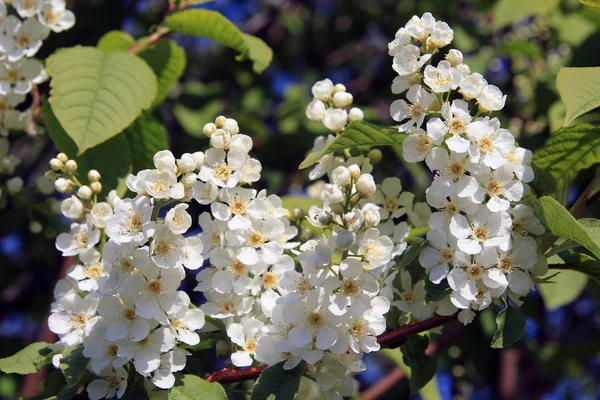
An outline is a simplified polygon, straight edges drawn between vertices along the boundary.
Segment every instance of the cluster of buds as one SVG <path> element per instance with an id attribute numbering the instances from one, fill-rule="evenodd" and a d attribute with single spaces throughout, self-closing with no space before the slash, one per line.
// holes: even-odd
<path id="1" fill-rule="evenodd" d="M 363 111 L 357 107 L 350 108 L 353 102 L 353 98 L 352 94 L 346 91 L 346 87 L 342 84 L 338 84 L 334 85 L 330 79 L 325 79 L 315 83 L 312 88 L 313 99 L 306 108 L 306 115 L 309 120 L 322 122 L 324 126 L 332 132 L 336 134 L 340 133 L 346 126 L 350 122 L 362 120 L 365 117 Z"/>

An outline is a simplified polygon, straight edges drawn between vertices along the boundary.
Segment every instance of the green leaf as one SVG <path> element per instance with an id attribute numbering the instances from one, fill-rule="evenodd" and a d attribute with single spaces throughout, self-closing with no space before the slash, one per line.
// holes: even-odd
<path id="1" fill-rule="evenodd" d="M 58 51 L 47 59 L 47 68 L 51 81 L 50 103 L 53 111 L 61 125 L 78 147 L 78 155 L 106 141 L 119 133 L 133 122 L 140 114 L 142 110 L 150 107 L 157 93 L 157 81 L 152 69 L 140 58 L 125 52 L 105 52 L 92 47 L 76 47 Z"/>
<path id="2" fill-rule="evenodd" d="M 125 32 L 121 31 L 113 30 L 115 31 L 110 31 L 101 37 L 97 44 L 97 48 L 101 50 L 106 52 L 115 51 L 126 51 L 135 43 L 135 39 L 129 34 Z"/>
<path id="3" fill-rule="evenodd" d="M 579 172 L 588 168 L 600 161 L 600 127 L 588 123 L 574 126 L 563 128 L 551 135 L 545 145 L 534 153 L 533 164 L 535 171 L 542 174 L 534 183 L 534 187 L 547 193 L 552 187 L 557 188 L 564 187 L 574 180 Z M 549 175 L 553 177 L 555 181 L 550 180 Z"/>
<path id="4" fill-rule="evenodd" d="M 79 382 L 86 371 L 90 359 L 83 355 L 83 345 L 75 345 L 64 350 L 60 365 L 60 369 L 61 369 L 67 382 L 70 387 L 74 386 L 79 383 Z"/>
<path id="5" fill-rule="evenodd" d="M 590 235 L 589 231 L 577 221 L 573 217 L 566 209 L 553 198 L 545 196 L 540 198 L 538 203 L 534 204 L 538 216 L 544 225 L 548 228 L 549 232 L 557 236 L 564 237 L 580 244 L 585 247 L 600 259 L 600 246 Z"/>
<path id="6" fill-rule="evenodd" d="M 548 13 L 556 8 L 560 2 L 560 0 L 529 0 L 525 1 L 519 0 L 500 0 L 494 5 L 493 16 L 493 25 L 494 29 L 499 29 L 519 21 L 529 16 L 534 16 L 543 15 Z"/>
<path id="7" fill-rule="evenodd" d="M 399 132 L 397 128 L 393 127 L 384 127 L 362 121 L 356 121 L 348 125 L 344 131 L 323 149 L 318 152 L 313 152 L 308 155 L 304 161 L 300 164 L 299 169 L 304 169 L 318 162 L 321 157 L 327 154 L 348 149 L 348 150 L 362 146 L 391 146 L 401 144 L 407 135 Z"/>
<path id="8" fill-rule="evenodd" d="M 569 304 L 578 298 L 587 285 L 588 280 L 588 276 L 579 272 L 568 270 L 562 270 L 559 274 L 552 278 L 553 283 L 549 283 L 539 284 L 538 287 L 546 308 L 550 310 Z M 550 273 L 554 273 L 555 271 L 551 269 Z"/>
<path id="9" fill-rule="evenodd" d="M 223 387 L 218 382 L 208 382 L 194 375 L 175 374 L 176 379 L 175 384 L 170 390 L 169 388 L 168 396 L 169 400 L 191 400 L 195 399 L 210 400 L 226 400 L 227 396 Z"/>
<path id="10" fill-rule="evenodd" d="M 566 107 L 566 112 L 564 126 L 568 126 L 571 122 L 579 116 L 599 106 L 600 106 L 600 67 L 586 67 L 584 68 L 561 68 L 558 73 L 557 78 L 557 86 L 560 96 Z"/>
<path id="11" fill-rule="evenodd" d="M 425 298 L 426 302 L 436 302 L 441 300 L 451 293 L 451 290 L 447 281 L 445 280 L 438 284 L 433 283 L 430 279 L 425 279 L 425 285 L 424 283 L 425 293 Z"/>
<path id="12" fill-rule="evenodd" d="M 590 276 L 600 284 L 600 261 L 585 253 L 581 253 L 573 250 L 559 253 L 560 258 L 564 261 L 564 265 L 560 265 L 560 270 L 573 270 Z"/>
<path id="13" fill-rule="evenodd" d="M 0 359 L 0 371 L 9 374 L 14 373 L 22 375 L 34 373 L 41 369 L 43 366 L 47 364 L 47 355 L 51 353 L 51 350 L 47 348 L 50 344 L 43 342 L 37 342 L 29 345 L 12 356 Z"/>
<path id="14" fill-rule="evenodd" d="M 298 390 L 301 378 L 305 371 L 306 367 L 306 363 L 302 362 L 294 368 L 286 371 L 283 367 L 284 361 L 283 361 L 269 367 L 264 371 L 261 374 L 254 386 L 251 397 L 252 400 L 265 400 L 273 396 L 278 400 L 293 400 Z"/>
<path id="15" fill-rule="evenodd" d="M 154 109 L 163 102 L 172 88 L 178 81 L 184 72 L 186 65 L 186 55 L 185 50 L 173 41 L 168 39 L 164 39 L 159 41 L 151 47 L 139 54 L 139 57 L 145 60 L 157 76 L 158 84 L 158 88 L 156 96 L 150 108 Z"/>
<path id="16" fill-rule="evenodd" d="M 253 68 L 256 73 L 262 73 L 270 63 L 272 59 L 272 50 L 260 39 L 243 33 L 223 15 L 217 12 L 203 9 L 192 9 L 178 12 L 167 17 L 165 21 L 166 26 L 175 32 L 190 35 L 204 37 L 229 47 L 241 53 L 239 57 L 241 59 L 249 58 L 253 63 Z"/>
<path id="17" fill-rule="evenodd" d="M 42 104 L 42 111 L 46 128 L 49 134 L 59 151 L 63 152 L 71 159 L 75 159 L 81 171 L 88 171 L 92 169 L 98 170 L 102 176 L 101 181 L 103 188 L 101 195 L 106 195 L 110 190 L 117 189 L 127 176 L 132 170 L 132 159 L 128 141 L 124 134 L 120 134 L 99 145 L 94 148 L 87 151 L 82 156 L 77 156 L 78 150 L 77 146 L 73 140 L 69 137 L 53 113 L 51 108 L 47 101 Z M 78 177 L 85 183 L 87 180 L 85 173 Z M 118 162 L 107 162 L 107 160 L 118 160 Z M 120 196 L 125 192 L 122 190 Z"/>
<path id="18" fill-rule="evenodd" d="M 124 133 L 129 144 L 134 171 L 139 171 L 145 169 L 150 169 L 154 168 L 153 155 L 160 150 L 165 150 L 169 148 L 166 129 L 151 113 L 144 112 L 130 127 L 126 129 Z"/>
<path id="19" fill-rule="evenodd" d="M 203 132 L 203 125 L 210 121 L 214 121 L 217 116 L 221 115 L 224 109 L 223 101 L 218 100 L 212 100 L 203 104 L 203 105 L 200 109 L 191 108 L 184 104 L 177 102 L 172 109 L 176 119 L 185 131 L 185 132 L 191 136 L 199 138 L 206 138 Z"/>
<path id="20" fill-rule="evenodd" d="M 600 0 L 579 0 L 579 2 L 587 6 L 596 8 L 600 8 Z"/>
<path id="21" fill-rule="evenodd" d="M 491 347 L 496 348 L 505 348 L 517 342 L 522 336 L 524 332 L 526 324 L 526 318 L 519 309 L 507 305 L 503 310 L 499 312 L 496 318 L 497 329 L 492 339 Z"/>
<path id="22" fill-rule="evenodd" d="M 416 335 L 408 338 L 405 344 L 401 346 L 402 353 L 404 362 L 411 370 L 409 382 L 411 393 L 416 393 L 428 383 L 434 376 L 437 370 L 437 363 L 435 359 L 425 353 L 429 343 L 428 337 Z"/>
<path id="23" fill-rule="evenodd" d="M 596 27 L 594 23 L 589 20 L 579 13 L 574 12 L 569 14 L 559 13 L 555 13 L 551 16 L 550 21 L 551 26 L 557 31 L 559 40 L 567 43 L 573 46 L 578 46 L 592 34 L 596 31 Z"/>

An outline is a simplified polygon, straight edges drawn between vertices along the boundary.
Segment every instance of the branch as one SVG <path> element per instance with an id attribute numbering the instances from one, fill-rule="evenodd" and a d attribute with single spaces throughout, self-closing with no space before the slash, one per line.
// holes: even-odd
<path id="1" fill-rule="evenodd" d="M 443 316 L 437 315 L 433 317 L 383 333 L 377 337 L 378 343 L 384 348 L 396 348 L 403 344 L 409 337 L 425 331 L 444 325 L 457 319 L 458 313 L 448 316 Z M 230 383 L 254 379 L 258 378 L 261 373 L 268 367 L 269 366 L 265 365 L 244 369 L 226 368 L 209 375 L 204 379 L 209 382 Z"/>

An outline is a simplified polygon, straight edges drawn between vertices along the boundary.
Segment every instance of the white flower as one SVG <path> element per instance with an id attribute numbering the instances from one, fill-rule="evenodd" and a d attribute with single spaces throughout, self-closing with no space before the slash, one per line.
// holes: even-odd
<path id="1" fill-rule="evenodd" d="M 480 96 L 484 87 L 486 88 L 487 82 L 480 73 L 474 73 L 465 77 L 461 82 L 459 91 L 467 101 Z"/>
<path id="2" fill-rule="evenodd" d="M 381 186 L 371 199 L 374 203 L 381 206 L 379 212 L 383 220 L 390 218 L 398 218 L 405 214 L 407 210 L 406 207 L 412 204 L 414 197 L 413 193 L 406 192 L 402 192 L 402 187 L 400 179 L 395 177 L 389 177 L 384 179 Z"/>
<path id="3" fill-rule="evenodd" d="M 162 225 L 157 225 L 155 233 L 150 248 L 150 254 L 153 261 L 161 268 L 170 268 L 180 266 L 183 264 L 184 257 L 183 248 L 186 244 L 185 238 L 179 234 L 175 234 L 168 226 Z"/>
<path id="4" fill-rule="evenodd" d="M 486 208 L 481 207 L 476 213 L 469 217 L 470 223 L 464 215 L 457 215 L 453 216 L 449 227 L 452 235 L 458 239 L 458 248 L 468 254 L 478 254 L 486 247 L 498 246 L 503 250 L 508 250 L 510 245 L 509 232 L 511 225 L 511 220 L 509 215 L 505 212 L 491 212 Z"/>
<path id="5" fill-rule="evenodd" d="M 408 207 L 407 213 L 408 219 L 410 223 L 415 228 L 420 228 L 426 226 L 428 221 L 432 214 L 431 209 L 426 202 L 419 202 L 414 204 L 414 207 Z"/>
<path id="6" fill-rule="evenodd" d="M 162 389 L 169 389 L 175 384 L 175 377 L 173 373 L 184 369 L 186 364 L 186 356 L 187 352 L 178 348 L 174 348 L 174 349 L 165 353 L 161 356 L 159 368 L 153 371 L 151 380 L 154 385 Z"/>
<path id="7" fill-rule="evenodd" d="M 80 224 L 74 223 L 71 226 L 71 233 L 61 233 L 56 240 L 56 248 L 62 252 L 63 256 L 70 256 L 77 255 L 86 250 L 94 247 L 100 241 L 100 231 L 93 229 L 93 226 L 89 223 Z"/>
<path id="8" fill-rule="evenodd" d="M 445 57 L 447 61 L 449 61 L 452 66 L 455 67 L 463 63 L 463 53 L 456 49 L 450 49 Z"/>
<path id="9" fill-rule="evenodd" d="M 318 162 L 315 166 L 309 173 L 309 179 L 314 180 L 318 179 L 327 173 L 332 164 L 333 158 L 333 154 L 326 154 L 320 158 Z M 327 145 L 335 139 L 335 136 L 331 135 L 326 136 L 320 136 L 315 139 L 311 152 L 319 152 L 324 149 Z"/>
<path id="10" fill-rule="evenodd" d="M 176 160 L 174 156 L 171 151 L 167 150 L 163 150 L 156 153 L 153 157 L 153 161 L 156 168 L 160 171 L 168 171 L 173 173 L 177 172 Z"/>
<path id="11" fill-rule="evenodd" d="M 22 94 L 26 94 L 30 92 L 34 83 L 38 83 L 43 71 L 43 66 L 40 61 L 28 58 L 15 62 L 7 62 L 0 65 L 0 95 L 7 95 L 11 93 Z"/>
<path id="12" fill-rule="evenodd" d="M 132 342 L 126 339 L 122 339 L 118 341 L 120 354 L 124 357 L 133 358 L 136 371 L 142 374 L 148 374 L 158 369 L 161 363 L 161 355 L 174 347 L 176 343 L 176 338 L 171 332 L 168 327 L 160 327 L 154 331 L 141 341 L 136 342 Z"/>
<path id="13" fill-rule="evenodd" d="M 405 27 L 407 33 L 408 33 L 416 39 L 422 42 L 426 40 L 432 29 L 436 21 L 432 14 L 426 11 L 421 18 L 415 15 L 408 21 Z"/>
<path id="14" fill-rule="evenodd" d="M 325 80 L 318 81 L 312 86 L 311 90 L 313 95 L 315 99 L 325 102 L 331 101 L 331 96 L 334 88 L 333 83 L 330 79 L 323 79 Z"/>
<path id="15" fill-rule="evenodd" d="M 177 181 L 177 176 L 172 172 L 166 169 L 161 170 L 152 170 L 145 175 L 145 190 L 147 194 L 157 199 L 166 199 L 170 198 L 175 199 L 180 199 L 184 197 L 184 187 L 182 183 Z"/>
<path id="16" fill-rule="evenodd" d="M 234 316 L 239 316 L 247 314 L 251 311 L 255 300 L 251 297 L 245 296 L 239 296 L 232 293 L 226 294 L 222 294 L 215 292 L 205 292 L 208 302 L 199 307 L 207 314 L 215 318 L 222 319 Z"/>
<path id="17" fill-rule="evenodd" d="M 203 311 L 197 308 L 192 308 L 194 309 L 187 308 L 188 305 L 184 303 L 185 306 L 178 305 L 179 309 L 174 313 L 170 313 L 169 317 L 170 327 L 173 333 L 180 341 L 189 345 L 197 345 L 200 341 L 199 335 L 195 331 L 202 328 L 205 323 L 205 316 Z"/>
<path id="18" fill-rule="evenodd" d="M 421 51 L 417 46 L 410 44 L 406 44 L 395 56 L 394 54 L 392 68 L 401 76 L 406 76 L 411 75 L 419 71 L 422 66 L 431 58 L 431 54 L 425 54 L 421 56 Z"/>
<path id="19" fill-rule="evenodd" d="M 527 236 L 528 232 L 534 235 L 543 235 L 545 232 L 545 228 L 535 216 L 533 210 L 528 206 L 523 204 L 519 204 L 514 206 L 511 211 L 512 217 L 512 224 L 510 230 L 511 235 L 514 239 L 518 239 Z"/>
<path id="20" fill-rule="evenodd" d="M 428 45 L 433 45 L 434 47 L 441 48 L 446 46 L 451 43 L 454 37 L 454 33 L 447 23 L 442 21 L 438 21 L 433 24 L 431 31 L 431 35 L 427 42 Z"/>
<path id="21" fill-rule="evenodd" d="M 198 236 L 186 237 L 186 243 L 183 247 L 182 250 L 184 254 L 183 266 L 191 270 L 195 270 L 199 268 L 203 265 L 204 259 L 203 254 L 202 256 L 204 246 L 200 237 Z"/>
<path id="22" fill-rule="evenodd" d="M 84 342 L 83 355 L 91 360 L 90 366 L 93 372 L 97 374 L 107 367 L 119 368 L 129 361 L 129 358 L 119 355 L 119 346 L 112 340 L 107 340 L 106 336 L 107 322 L 100 318 L 93 327 L 89 335 Z"/>
<path id="23" fill-rule="evenodd" d="M 402 154 L 404 159 L 408 162 L 417 162 L 425 160 L 429 155 L 431 151 L 435 146 L 439 146 L 442 142 L 443 138 L 437 131 L 431 132 L 420 129 L 415 130 L 404 140 L 402 148 L 403 150 Z"/>
<path id="24" fill-rule="evenodd" d="M 252 358 L 256 349 L 258 339 L 262 333 L 263 322 L 253 317 L 245 317 L 247 316 L 241 318 L 240 323 L 233 323 L 227 327 L 227 334 L 233 343 L 237 345 L 241 349 L 232 353 L 231 358 L 232 363 L 238 367 L 246 367 L 251 365 L 253 361 Z"/>
<path id="25" fill-rule="evenodd" d="M 205 152 L 206 157 L 205 161 L 207 165 L 203 165 L 198 176 L 202 181 L 206 182 L 210 181 L 220 187 L 232 187 L 236 186 L 240 179 L 240 173 L 237 171 L 242 168 L 245 161 L 245 157 L 237 152 L 231 151 L 227 153 L 223 150 L 211 148 Z"/>
<path id="26" fill-rule="evenodd" d="M 83 265 L 76 265 L 66 274 L 77 281 L 79 290 L 88 292 L 97 291 L 99 287 L 98 281 L 101 280 L 105 281 L 110 271 L 110 265 L 107 269 L 102 261 L 100 253 L 93 248 L 91 248 L 81 252 L 79 255 Z"/>
<path id="27" fill-rule="evenodd" d="M 425 304 L 425 294 L 424 281 L 417 282 L 413 286 L 411 276 L 409 272 L 405 270 L 400 272 L 401 282 L 401 288 L 398 288 L 400 299 L 393 302 L 392 304 L 405 313 L 410 313 L 416 318 L 420 320 L 424 319 L 431 315 L 431 307 Z"/>
<path id="28" fill-rule="evenodd" d="M 276 263 L 283 250 L 281 246 L 277 241 L 278 237 L 285 232 L 285 226 L 278 218 L 269 217 L 263 220 L 252 221 L 252 225 L 245 230 L 230 230 L 225 233 L 225 237 L 230 244 L 237 247 L 235 252 L 237 258 L 245 264 L 252 265 L 260 261 L 270 264 Z"/>
<path id="29" fill-rule="evenodd" d="M 48 37 L 49 29 L 40 23 L 37 19 L 31 18 L 25 20 L 22 24 L 20 22 L 14 26 L 10 28 L 11 31 L 8 35 L 0 37 L 0 50 L 7 54 L 8 62 L 14 62 L 18 61 L 24 57 L 33 57 L 38 51 L 42 45 L 42 41 Z"/>
<path id="30" fill-rule="evenodd" d="M 390 114 L 395 121 L 401 122 L 407 119 L 410 119 L 400 126 L 400 131 L 406 131 L 413 126 L 420 128 L 428 111 L 433 103 L 437 104 L 437 100 L 434 95 L 430 93 L 419 85 L 413 85 L 405 95 L 409 102 L 401 99 L 394 101 L 390 107 Z"/>
<path id="31" fill-rule="evenodd" d="M 329 311 L 336 316 L 340 316 L 350 312 L 356 316 L 362 316 L 370 307 L 371 299 L 376 295 L 379 290 L 379 285 L 376 279 L 370 274 L 366 273 L 363 267 L 363 263 L 358 258 L 347 258 L 340 263 L 340 274 L 344 277 L 340 280 L 334 278 L 335 283 L 335 287 L 339 287 L 339 291 L 331 297 L 331 302 L 328 307 Z"/>
<path id="32" fill-rule="evenodd" d="M 106 230 L 108 237 L 118 244 L 130 242 L 141 243 L 154 233 L 155 223 L 151 220 L 153 208 L 150 199 L 144 196 L 139 196 L 134 199 L 124 199 L 119 201 L 115 206 L 114 211 L 114 215 L 106 220 Z"/>
<path id="33" fill-rule="evenodd" d="M 61 32 L 69 29 L 75 25 L 75 16 L 73 12 L 66 9 L 66 4 L 65 0 L 45 0 L 41 10 L 39 12 L 38 17 L 40 22 L 55 32 Z"/>
<path id="34" fill-rule="evenodd" d="M 380 236 L 379 230 L 375 228 L 369 228 L 357 238 L 357 240 L 359 247 L 357 254 L 362 255 L 370 262 L 373 267 L 376 267 L 384 265 L 391 260 L 391 253 L 394 246 L 392 240 L 386 236 Z"/>
<path id="35" fill-rule="evenodd" d="M 463 136 L 466 132 L 467 125 L 471 122 L 472 118 L 469 112 L 468 103 L 463 100 L 457 99 L 451 103 L 444 103 L 442 106 L 442 116 L 445 120 L 433 119 L 428 122 L 427 127 L 428 131 L 436 131 L 435 134 L 441 134 L 445 136 L 448 133 L 452 135 L 445 141 L 451 151 L 459 153 L 464 153 L 468 151 L 470 144 L 469 140 L 465 139 Z"/>
<path id="36" fill-rule="evenodd" d="M 314 121 L 322 121 L 326 113 L 326 107 L 324 103 L 320 100 L 315 99 L 308 104 L 306 110 L 306 116 L 309 120 Z"/>
<path id="37" fill-rule="evenodd" d="M 457 89 L 462 79 L 462 75 L 452 67 L 448 61 L 444 60 L 439 62 L 437 68 L 430 65 L 427 66 L 424 71 L 424 82 L 432 89 L 434 93 L 444 93 L 448 91 Z"/>
<path id="38" fill-rule="evenodd" d="M 97 227 L 102 229 L 106 228 L 106 220 L 114 215 L 112 206 L 105 202 L 100 202 L 95 204 L 92 208 L 90 212 L 90 219 L 93 224 Z"/>
<path id="39" fill-rule="evenodd" d="M 216 184 L 211 181 L 205 182 L 197 181 L 194 185 L 194 194 L 193 198 L 199 203 L 205 205 L 210 204 L 216 200 L 219 193 L 219 188 Z"/>
<path id="40" fill-rule="evenodd" d="M 75 196 L 70 196 L 72 197 L 66 199 L 62 201 L 61 206 L 61 210 L 62 214 L 71 219 L 76 219 L 80 218 L 83 212 L 83 205 L 79 199 Z"/>
<path id="41" fill-rule="evenodd" d="M 508 130 L 500 128 L 500 121 L 496 118 L 490 119 L 486 117 L 485 119 L 473 122 L 468 125 L 466 129 L 467 135 L 472 144 L 469 149 L 469 153 L 472 158 L 472 162 L 476 163 L 481 162 L 487 166 L 496 169 L 503 165 L 507 162 L 504 155 L 510 153 L 514 148 L 514 137 Z"/>
<path id="42" fill-rule="evenodd" d="M 177 289 L 185 275 L 184 271 L 181 267 L 165 268 L 159 268 L 151 263 L 143 273 L 143 276 L 139 275 L 135 286 L 140 288 L 140 297 L 136 300 L 135 305 L 137 314 L 142 317 L 148 319 L 154 318 L 162 324 L 167 324 L 167 318 L 165 313 L 178 299 Z"/>
<path id="43" fill-rule="evenodd" d="M 34 16 L 39 13 L 43 6 L 44 0 L 13 0 L 12 4 L 21 18 L 29 18 Z"/>
<path id="44" fill-rule="evenodd" d="M 187 213 L 188 205 L 186 204 L 178 204 L 167 212 L 165 219 L 165 223 L 173 234 L 184 234 L 191 227 L 192 223 L 191 216 Z"/>
<path id="45" fill-rule="evenodd" d="M 506 95 L 503 95 L 499 88 L 494 85 L 486 85 L 481 92 L 477 97 L 477 101 L 480 109 L 484 112 L 496 111 L 500 110 L 504 107 L 506 99 Z"/>
<path id="46" fill-rule="evenodd" d="M 135 303 L 139 296 L 124 295 L 118 296 L 105 296 L 100 299 L 98 305 L 98 313 L 107 323 L 105 334 L 106 340 L 113 342 L 119 339 L 127 338 L 132 341 L 136 342 L 146 338 L 150 330 L 149 321 L 139 316 L 136 312 Z"/>
<path id="47" fill-rule="evenodd" d="M 96 310 L 98 299 L 88 295 L 84 299 L 75 293 L 67 293 L 62 298 L 57 301 L 56 307 L 48 320 L 50 330 L 60 336 L 62 342 L 68 346 L 81 343 L 83 339 L 89 335 L 90 331 L 97 320 Z"/>
<path id="48" fill-rule="evenodd" d="M 328 108 L 325 112 L 323 119 L 323 125 L 330 130 L 335 133 L 339 133 L 344 129 L 348 122 L 348 114 L 346 110 L 333 108 Z"/>
<path id="49" fill-rule="evenodd" d="M 100 372 L 97 376 L 100 379 L 96 379 L 89 383 L 86 389 L 90 400 L 97 400 L 105 398 L 108 399 L 115 397 L 115 396 L 120 399 L 124 394 L 126 390 L 128 374 L 124 368 L 121 367 L 116 369 L 108 368 Z"/>
<path id="50" fill-rule="evenodd" d="M 443 231 L 439 229 L 431 229 L 427 234 L 427 238 L 432 247 L 424 247 L 419 256 L 419 262 L 427 271 L 430 279 L 433 283 L 438 284 L 447 276 L 450 270 L 450 266 L 452 266 L 456 257 L 460 265 L 470 262 L 470 256 L 463 252 L 456 249 L 456 242 L 451 235 L 448 235 Z"/>
<path id="51" fill-rule="evenodd" d="M 510 202 L 515 202 L 520 201 L 524 193 L 524 187 L 522 182 L 518 180 L 512 179 L 512 174 L 508 176 L 500 170 L 479 178 L 480 183 L 487 192 L 489 199 L 486 204 L 489 209 L 494 212 L 501 211 L 507 211 L 510 207 Z"/>
<path id="52" fill-rule="evenodd" d="M 366 173 L 361 175 L 356 182 L 356 189 L 359 195 L 364 198 L 368 198 L 375 194 L 376 190 L 376 185 L 372 175 Z"/>
<path id="53" fill-rule="evenodd" d="M 407 33 L 405 27 L 401 27 L 395 34 L 395 38 L 392 42 L 388 43 L 388 54 L 393 57 L 394 56 L 401 51 L 404 46 L 408 45 L 411 41 L 411 34 Z"/>
<path id="54" fill-rule="evenodd" d="M 507 170 L 508 173 L 513 173 L 520 180 L 524 182 L 531 182 L 534 178 L 534 174 L 533 170 L 529 165 L 532 161 L 533 155 L 531 151 L 520 147 L 516 147 L 511 152 L 504 154 L 504 156 L 507 162 L 500 168 Z"/>
<path id="55" fill-rule="evenodd" d="M 471 163 L 467 153 L 448 153 L 445 149 L 438 147 L 433 149 L 427 158 L 427 165 L 433 171 L 437 171 L 438 174 L 432 183 L 429 189 L 432 195 L 441 198 L 445 198 L 455 194 L 460 198 L 472 197 L 479 189 L 479 182 L 473 175 L 477 176 L 477 173 L 481 168 Z"/>

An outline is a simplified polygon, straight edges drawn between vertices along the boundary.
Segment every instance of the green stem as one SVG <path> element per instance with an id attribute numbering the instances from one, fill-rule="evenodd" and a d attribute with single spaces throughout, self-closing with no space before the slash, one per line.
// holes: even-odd
<path id="1" fill-rule="evenodd" d="M 556 246 L 552 248 L 546 253 L 544 254 L 546 258 L 550 258 L 552 256 L 560 252 L 573 248 L 578 247 L 581 245 L 579 243 L 568 240 L 564 243 L 560 245 Z"/>

